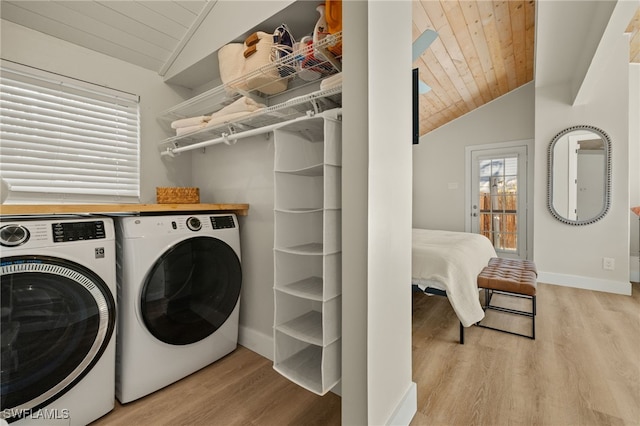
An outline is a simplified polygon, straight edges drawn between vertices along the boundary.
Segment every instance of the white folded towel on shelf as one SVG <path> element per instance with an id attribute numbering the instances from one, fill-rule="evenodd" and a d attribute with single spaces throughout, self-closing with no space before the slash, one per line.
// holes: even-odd
<path id="1" fill-rule="evenodd" d="M 226 114 L 218 116 L 214 116 L 211 121 L 208 122 L 206 127 L 211 127 L 220 124 L 233 121 L 233 120 L 237 120 L 243 117 L 253 114 L 256 111 L 241 111 L 233 113 L 229 114 Z"/>
<path id="2" fill-rule="evenodd" d="M 182 136 L 186 134 L 191 133 L 204 128 L 207 126 L 207 122 L 202 122 L 201 124 L 183 127 L 179 127 L 175 129 L 176 131 L 176 136 Z"/>
<path id="3" fill-rule="evenodd" d="M 252 112 L 258 109 L 266 107 L 265 105 L 257 102 L 251 98 L 246 96 L 243 96 L 238 99 L 229 105 L 228 105 L 212 115 L 225 114 L 229 114 L 239 112 L 247 111 Z"/>
<path id="4" fill-rule="evenodd" d="M 209 127 L 243 117 L 256 112 L 266 107 L 264 104 L 259 103 L 249 97 L 243 96 L 231 104 L 212 114 L 211 118 L 207 124 L 207 127 Z"/>
<path id="5" fill-rule="evenodd" d="M 206 124 L 209 120 L 211 116 L 196 116 L 198 117 L 193 117 L 176 120 L 171 123 L 171 128 L 175 129 L 187 127 L 197 126 L 201 124 Z"/>
<path id="6" fill-rule="evenodd" d="M 342 72 L 333 75 L 323 80 L 320 84 L 320 90 L 325 90 L 342 85 Z"/>

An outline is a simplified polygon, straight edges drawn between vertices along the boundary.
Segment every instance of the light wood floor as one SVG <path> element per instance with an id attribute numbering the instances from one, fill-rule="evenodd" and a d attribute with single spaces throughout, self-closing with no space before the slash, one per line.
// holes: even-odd
<path id="1" fill-rule="evenodd" d="M 550 285 L 539 284 L 535 340 L 475 327 L 466 330 L 464 345 L 455 344 L 458 338 L 458 325 L 451 309 L 442 298 L 415 294 L 413 300 L 413 377 L 418 387 L 418 411 L 411 425 L 574 425 L 640 425 L 640 285 L 634 284 L 632 297 Z"/>
<path id="2" fill-rule="evenodd" d="M 458 344 L 458 322 L 448 301 L 438 296 L 413 295 L 413 379 L 418 385 L 418 411 L 410 425 L 546 425 L 557 426 L 580 425 L 640 425 L 640 284 L 633 284 L 633 297 L 539 284 L 536 341 L 476 327 L 466 329 L 465 345 Z M 341 400 L 333 393 L 319 397 L 289 382 L 273 370 L 270 361 L 240 346 L 235 352 L 204 369 L 154 394 L 125 405 L 117 404 L 116 409 L 92 424 L 97 425 L 340 425 Z M 517 320 L 493 317 L 494 321 L 510 321 L 510 326 L 519 327 Z"/>
<path id="3" fill-rule="evenodd" d="M 131 426 L 136 425 L 203 425 L 220 426 L 243 425 L 340 425 L 341 401 L 337 395 L 330 393 L 320 397 L 290 382 L 273 369 L 271 361 L 239 345 L 236 350 L 222 359 L 180 381 L 141 399 L 122 405 L 116 401 L 116 407 L 112 412 L 92 423 L 92 426 L 115 425 Z"/>

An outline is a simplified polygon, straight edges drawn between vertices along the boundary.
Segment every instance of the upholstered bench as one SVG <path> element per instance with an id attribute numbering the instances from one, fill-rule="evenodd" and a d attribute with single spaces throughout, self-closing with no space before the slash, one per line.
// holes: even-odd
<path id="1" fill-rule="evenodd" d="M 489 260 L 488 265 L 490 267 L 508 269 L 526 270 L 534 272 L 537 278 L 537 269 L 535 264 L 533 261 L 517 259 L 502 258 L 494 257 Z"/>
<path id="2" fill-rule="evenodd" d="M 537 286 L 537 272 L 534 262 L 523 260 L 493 258 L 477 277 L 477 284 L 479 288 L 484 289 L 485 299 L 484 310 L 492 310 L 530 317 L 532 321 L 532 330 L 531 335 L 523 334 L 482 324 L 482 321 L 477 324 L 478 326 L 530 338 L 535 339 L 536 294 Z M 491 303 L 494 294 L 500 294 L 532 300 L 532 307 L 531 312 L 498 306 Z"/>

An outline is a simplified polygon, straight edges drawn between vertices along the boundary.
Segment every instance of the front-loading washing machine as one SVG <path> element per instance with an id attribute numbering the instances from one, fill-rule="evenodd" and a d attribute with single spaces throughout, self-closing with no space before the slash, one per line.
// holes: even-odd
<path id="1" fill-rule="evenodd" d="M 116 357 L 116 398 L 123 403 L 133 401 L 179 380 L 230 353 L 237 347 L 239 310 L 242 275 L 240 259 L 240 242 L 238 222 L 235 214 L 194 214 L 196 215 L 120 217 L 116 219 L 117 251 L 117 300 L 119 315 Z"/>
<path id="2" fill-rule="evenodd" d="M 86 425 L 114 409 L 115 365 L 116 290 L 115 239 L 113 222 L 110 218 L 62 217 L 52 218 L 0 217 L 1 355 L 1 402 L 0 419 L 4 422 L 25 425 Z"/>

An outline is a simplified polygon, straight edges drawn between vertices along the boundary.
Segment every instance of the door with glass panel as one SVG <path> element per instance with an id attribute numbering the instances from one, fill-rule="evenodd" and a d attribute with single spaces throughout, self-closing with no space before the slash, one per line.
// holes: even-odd
<path id="1" fill-rule="evenodd" d="M 527 222 L 526 199 L 527 178 L 526 167 L 526 146 L 501 149 L 485 149 L 472 151 L 471 158 L 471 231 L 486 236 L 493 244 L 497 253 L 501 257 L 520 258 L 526 259 Z"/>

